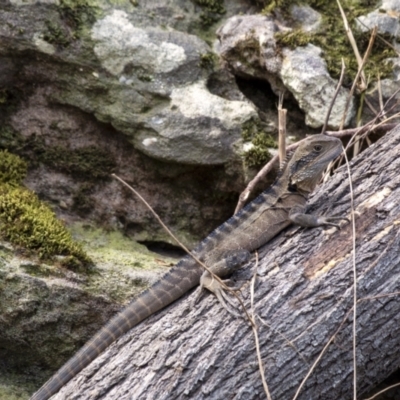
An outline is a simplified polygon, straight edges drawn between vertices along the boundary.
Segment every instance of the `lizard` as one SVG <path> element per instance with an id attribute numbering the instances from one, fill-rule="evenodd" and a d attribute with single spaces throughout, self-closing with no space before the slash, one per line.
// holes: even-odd
<path id="1" fill-rule="evenodd" d="M 252 252 L 264 245 L 284 229 L 293 223 L 305 227 L 334 226 L 340 229 L 340 225 L 335 222 L 348 218 L 318 216 L 305 213 L 307 198 L 314 190 L 328 164 L 342 152 L 342 145 L 340 139 L 320 134 L 309 137 L 301 142 L 291 157 L 282 167 L 274 184 L 211 233 L 193 250 L 193 254 L 208 266 L 212 273 L 222 278 L 226 277 L 249 261 Z M 47 400 L 95 359 L 111 344 L 145 319 L 173 302 L 197 285 L 214 293 L 224 308 L 229 311 L 226 300 L 232 305 L 232 301 L 217 280 L 188 254 L 173 267 L 159 280 L 133 300 L 103 327 L 32 396 L 30 400 Z"/>

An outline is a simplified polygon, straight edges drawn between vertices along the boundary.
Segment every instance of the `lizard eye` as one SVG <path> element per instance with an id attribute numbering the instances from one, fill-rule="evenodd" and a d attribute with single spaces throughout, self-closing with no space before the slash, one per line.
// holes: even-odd
<path id="1" fill-rule="evenodd" d="M 316 152 L 320 152 L 322 149 L 322 145 L 316 145 L 315 144 L 314 149 Z"/>

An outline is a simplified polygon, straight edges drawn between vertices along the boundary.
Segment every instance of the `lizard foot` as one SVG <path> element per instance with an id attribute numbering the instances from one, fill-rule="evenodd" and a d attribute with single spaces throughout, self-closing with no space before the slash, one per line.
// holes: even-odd
<path id="1" fill-rule="evenodd" d="M 236 317 L 240 317 L 240 314 L 236 310 L 238 306 L 237 305 L 230 296 L 216 279 L 207 272 L 209 271 L 205 271 L 202 276 L 200 280 L 200 288 L 205 288 L 214 293 L 221 304 L 230 314 Z"/>
<path id="2" fill-rule="evenodd" d="M 341 230 L 341 228 L 339 224 L 333 222 L 335 221 L 346 220 L 344 221 L 350 222 L 350 220 L 348 218 L 344 217 L 318 217 L 318 221 L 321 227 L 321 225 L 327 226 L 326 225 L 335 227 L 340 230 Z"/>

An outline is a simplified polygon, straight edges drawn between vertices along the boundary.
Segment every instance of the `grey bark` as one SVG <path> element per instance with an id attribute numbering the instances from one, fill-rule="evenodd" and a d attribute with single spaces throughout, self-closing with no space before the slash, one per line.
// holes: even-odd
<path id="1" fill-rule="evenodd" d="M 335 339 L 302 390 L 299 399 L 352 399 L 353 366 L 352 343 L 352 316 L 345 318 L 352 306 L 352 241 L 351 224 L 345 223 L 341 230 L 324 228 L 310 229 L 290 228 L 261 249 L 255 296 L 256 313 L 269 325 L 259 324 L 260 347 L 267 381 L 274 400 L 291 399 L 300 383 L 324 346 L 345 320 Z M 213 296 L 207 294 L 192 308 L 190 304 L 195 294 L 190 293 L 163 311 L 154 315 L 120 339 L 63 389 L 54 399 L 254 399 L 265 399 L 258 367 L 253 334 L 245 320 L 235 319 L 224 311 Z M 400 126 L 390 133 L 351 162 L 356 215 L 358 299 L 400 291 L 400 203 Z M 363 301 L 358 304 L 357 319 L 357 365 L 359 397 L 400 367 L 400 352 L 399 295 Z M 319 188 L 310 202 L 310 211 L 333 216 L 350 216 L 349 184 L 346 170 L 343 166 L 327 183 Z M 255 264 L 251 263 L 232 278 L 244 286 L 245 305 L 249 307 L 249 281 Z"/>

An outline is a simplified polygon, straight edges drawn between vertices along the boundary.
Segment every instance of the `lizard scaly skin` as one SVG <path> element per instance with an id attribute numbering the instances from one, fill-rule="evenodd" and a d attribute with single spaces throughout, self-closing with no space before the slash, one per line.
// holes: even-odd
<path id="1" fill-rule="evenodd" d="M 346 218 L 320 217 L 304 213 L 307 197 L 314 189 L 327 165 L 340 154 L 342 147 L 339 139 L 322 135 L 317 135 L 307 139 L 301 143 L 273 185 L 213 232 L 195 248 L 194 254 L 210 268 L 212 272 L 220 277 L 227 276 L 247 262 L 250 258 L 250 253 L 263 245 L 292 223 L 307 227 L 329 225 L 339 227 L 334 221 Z M 30 400 L 47 400 L 88 365 L 111 344 L 144 319 L 173 302 L 191 289 L 199 284 L 215 293 L 225 308 L 227 296 L 215 279 L 189 256 L 186 256 L 157 282 L 147 290 L 143 292 L 110 321 L 87 343 L 48 381 L 32 396 Z"/>

